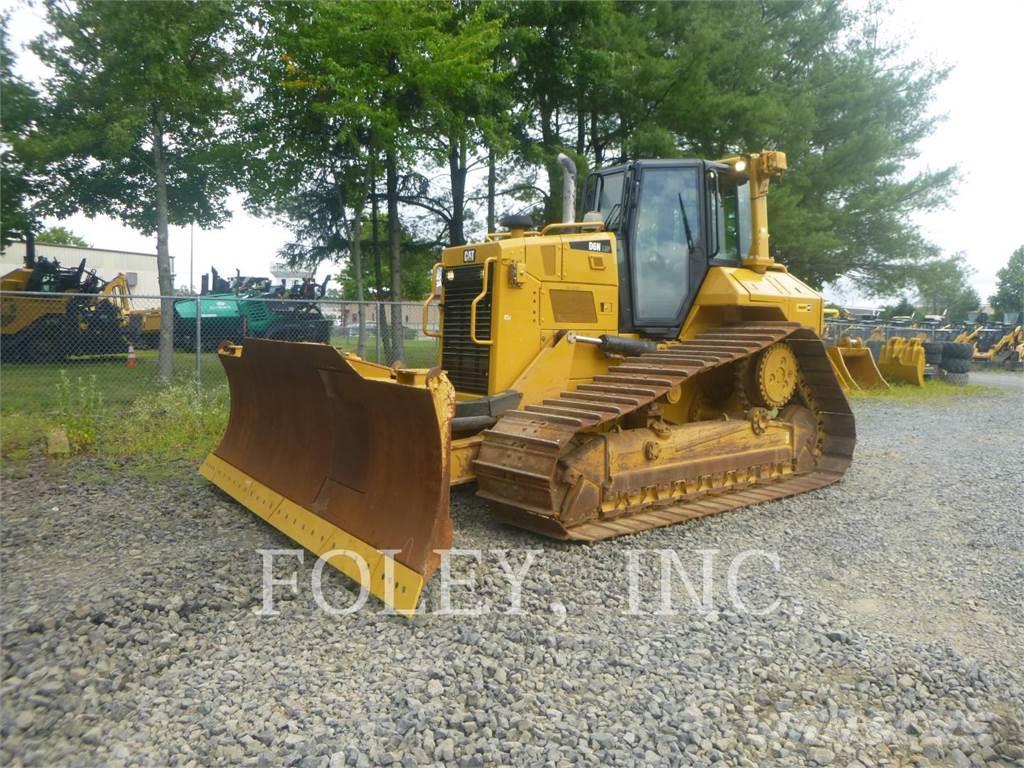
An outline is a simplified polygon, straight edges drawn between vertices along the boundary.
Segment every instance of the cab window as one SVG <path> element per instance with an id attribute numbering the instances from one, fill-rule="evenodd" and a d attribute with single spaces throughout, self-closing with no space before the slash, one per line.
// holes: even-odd
<path id="1" fill-rule="evenodd" d="M 689 291 L 689 256 L 700 247 L 702 219 L 699 190 L 700 173 L 697 167 L 644 168 L 637 207 L 634 256 L 634 313 L 637 324 L 662 324 L 674 322 Z"/>
<path id="2" fill-rule="evenodd" d="M 749 183 L 737 184 L 725 174 L 720 176 L 721 204 L 719 208 L 719 222 L 721 250 L 717 257 L 723 260 L 739 262 L 749 253 L 751 242 L 750 196 Z"/>
<path id="3" fill-rule="evenodd" d="M 601 176 L 598 185 L 598 193 L 595 210 L 607 215 L 615 205 L 621 203 L 624 173 L 622 171 Z"/>

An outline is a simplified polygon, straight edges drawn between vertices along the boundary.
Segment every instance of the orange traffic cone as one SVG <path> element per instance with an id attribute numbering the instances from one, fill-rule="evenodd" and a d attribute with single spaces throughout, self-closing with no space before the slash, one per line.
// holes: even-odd
<path id="1" fill-rule="evenodd" d="M 126 367 L 133 368 L 137 367 L 138 363 L 133 344 L 129 344 L 128 349 L 128 354 L 126 363 Z"/>

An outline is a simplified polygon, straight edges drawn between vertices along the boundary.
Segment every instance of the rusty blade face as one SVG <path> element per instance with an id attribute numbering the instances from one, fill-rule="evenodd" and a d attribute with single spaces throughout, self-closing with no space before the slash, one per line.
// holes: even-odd
<path id="1" fill-rule="evenodd" d="M 284 532 L 318 554 L 355 539 L 375 550 L 399 550 L 392 556 L 401 575 L 407 569 L 419 575 L 420 587 L 439 565 L 435 550 L 450 547 L 449 486 L 450 422 L 455 394 L 446 378 L 438 372 L 401 372 L 344 356 L 328 345 L 248 339 L 242 348 L 226 347 L 219 355 L 228 377 L 232 405 L 226 434 L 207 463 L 239 472 L 242 478 L 219 479 L 204 465 L 204 474 Z M 357 579 L 388 602 L 377 581 L 384 578 L 379 560 L 366 571 L 338 566 Z M 272 492 L 261 496 L 245 487 L 246 479 Z M 276 493 L 284 500 L 275 514 L 263 513 L 275 504 Z M 415 606 L 416 596 L 406 595 L 403 607 Z"/>

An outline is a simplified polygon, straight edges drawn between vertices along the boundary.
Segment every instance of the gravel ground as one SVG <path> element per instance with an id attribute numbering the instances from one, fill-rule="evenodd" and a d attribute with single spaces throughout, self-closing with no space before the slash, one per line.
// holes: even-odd
<path id="1" fill-rule="evenodd" d="M 317 608 L 310 586 L 312 559 L 280 561 L 277 576 L 298 573 L 298 594 L 277 587 L 277 617 L 261 616 L 261 548 L 289 548 L 283 537 L 212 488 L 189 479 L 157 484 L 121 475 L 114 483 L 102 465 L 81 461 L 6 475 L 2 535 L 2 764 L 7 765 L 551 765 L 1024 765 L 1024 538 L 1020 419 L 1024 376 L 990 374 L 973 378 L 1004 387 L 998 395 L 928 403 L 856 401 L 860 441 L 854 465 L 843 484 L 803 496 L 590 547 L 554 543 L 493 523 L 484 504 L 462 489 L 453 496 L 456 547 L 485 549 L 481 563 L 455 557 L 452 576 L 475 581 L 451 592 L 457 606 L 490 605 L 485 616 L 439 615 L 439 578 L 428 589 L 430 612 L 409 621 L 381 613 L 373 602 L 353 615 L 331 616 Z M 673 550 L 699 592 L 703 549 L 713 572 L 712 610 L 697 610 L 679 578 L 671 582 L 674 615 L 657 615 L 658 555 L 636 550 Z M 521 614 L 509 615 L 510 591 L 495 548 L 518 568 L 528 549 L 542 549 L 523 583 Z M 762 555 L 741 564 L 737 604 L 726 587 L 734 556 L 753 548 L 778 555 L 778 570 Z M 338 606 L 353 598 L 344 579 L 327 569 L 323 595 Z M 637 559 L 640 615 L 631 615 L 627 558 Z"/>

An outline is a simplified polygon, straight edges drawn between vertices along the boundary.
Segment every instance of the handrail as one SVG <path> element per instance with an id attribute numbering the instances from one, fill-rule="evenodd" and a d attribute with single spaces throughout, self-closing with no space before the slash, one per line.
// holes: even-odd
<path id="1" fill-rule="evenodd" d="M 596 221 L 590 222 L 585 221 L 581 222 L 557 222 L 546 225 L 541 231 L 541 236 L 548 234 L 548 231 L 573 228 L 588 229 L 599 232 L 604 231 L 605 225 L 603 221 Z"/>
<path id="2" fill-rule="evenodd" d="M 514 234 L 510 231 L 503 231 L 499 232 L 490 232 L 486 234 L 485 241 L 490 242 L 511 238 Z M 523 230 L 519 236 L 526 237 L 539 237 L 542 233 L 536 230 Z"/>
<path id="3" fill-rule="evenodd" d="M 431 291 L 427 298 L 422 304 L 421 328 L 424 335 L 433 338 L 441 338 L 443 334 L 443 325 L 440 312 L 443 312 L 443 304 L 439 303 L 439 327 L 436 333 L 429 330 L 428 324 L 430 303 L 436 298 L 440 299 L 440 294 L 435 294 L 440 282 L 437 278 L 437 270 L 443 266 L 442 262 L 436 262 L 431 269 Z"/>
<path id="4" fill-rule="evenodd" d="M 493 339 L 483 340 L 477 338 L 476 331 L 476 316 L 478 303 L 484 298 L 487 293 L 488 287 L 488 279 L 490 272 L 490 267 L 498 259 L 495 257 L 490 257 L 485 260 L 483 265 L 482 284 L 481 293 L 472 301 L 470 312 L 470 337 L 473 343 L 482 346 L 489 346 L 493 345 Z"/>

